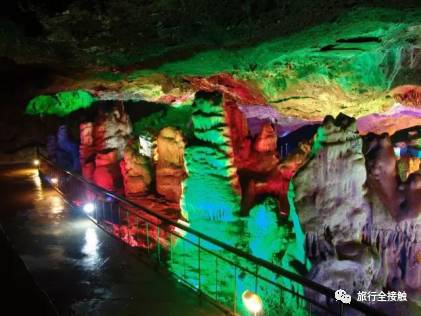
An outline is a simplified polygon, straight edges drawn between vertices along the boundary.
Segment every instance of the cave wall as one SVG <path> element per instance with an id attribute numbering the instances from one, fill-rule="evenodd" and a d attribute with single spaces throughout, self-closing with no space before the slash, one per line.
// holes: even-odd
<path id="1" fill-rule="evenodd" d="M 314 264 L 309 276 L 313 279 L 332 288 L 341 288 L 354 295 L 361 289 L 379 291 L 384 288 L 388 288 L 407 291 L 411 302 L 419 302 L 421 265 L 416 259 L 420 249 L 419 236 L 421 221 L 419 214 L 419 173 L 414 173 L 405 181 L 400 180 L 392 145 L 390 139 L 387 135 L 369 137 L 363 140 L 357 133 L 355 120 L 341 115 L 335 119 L 327 117 L 320 128 L 314 141 L 310 159 L 298 172 L 292 181 L 294 186 L 294 204 L 306 235 L 306 252 Z"/>

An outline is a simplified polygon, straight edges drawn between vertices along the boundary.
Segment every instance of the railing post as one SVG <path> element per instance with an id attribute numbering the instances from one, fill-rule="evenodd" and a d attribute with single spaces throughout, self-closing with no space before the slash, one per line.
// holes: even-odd
<path id="1" fill-rule="evenodd" d="M 183 244 L 183 273 L 185 281 L 187 279 L 186 276 L 186 260 L 185 249 L 185 245 L 186 241 L 184 240 L 182 240 Z"/>
<path id="2" fill-rule="evenodd" d="M 234 265 L 234 315 L 237 311 L 237 267 L 238 266 Z"/>
<path id="3" fill-rule="evenodd" d="M 160 257 L 160 226 L 157 226 L 157 254 L 158 264 L 160 265 L 161 262 Z"/>
<path id="4" fill-rule="evenodd" d="M 201 239 L 199 236 L 198 241 L 198 278 L 198 286 L 200 292 L 201 290 Z"/>
<path id="5" fill-rule="evenodd" d="M 215 256 L 215 283 L 216 281 L 215 288 L 215 299 L 218 300 L 218 257 Z"/>
<path id="6" fill-rule="evenodd" d="M 258 266 L 256 263 L 255 268 L 255 292 L 257 295 L 258 280 Z"/>
<path id="7" fill-rule="evenodd" d="M 149 223 L 146 221 L 145 220 L 146 226 L 146 235 L 147 249 L 148 255 L 150 251 L 150 247 L 149 232 Z"/>
<path id="8" fill-rule="evenodd" d="M 173 235 L 170 231 L 170 261 L 172 266 L 173 264 L 173 243 L 172 238 L 173 240 Z"/>

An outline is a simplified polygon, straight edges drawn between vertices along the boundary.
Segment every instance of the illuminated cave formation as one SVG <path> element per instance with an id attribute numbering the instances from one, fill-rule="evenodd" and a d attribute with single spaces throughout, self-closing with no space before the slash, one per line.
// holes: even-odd
<path id="1" fill-rule="evenodd" d="M 155 69 L 116 72 L 88 72 L 81 80 L 72 79 L 63 91 L 37 96 L 29 102 L 26 112 L 30 114 L 55 115 L 60 118 L 75 115 L 79 125 L 79 148 L 68 136 L 65 126 L 47 141 L 48 156 L 65 168 L 80 171 L 86 179 L 173 219 L 187 221 L 191 228 L 333 289 L 342 288 L 355 297 L 360 290 L 407 290 L 410 303 L 421 308 L 421 245 L 421 180 L 420 167 L 421 151 L 420 50 L 421 36 L 420 27 L 421 13 L 418 9 L 407 13 L 378 9 L 352 11 L 336 21 L 334 27 L 324 24 L 294 34 L 238 49 L 205 51 L 186 59 L 165 63 Z M 192 284 L 198 283 L 193 250 L 185 241 L 179 239 L 172 245 L 173 257 L 168 267 L 171 271 L 184 274 Z M 285 295 L 275 303 L 270 287 L 260 284 L 259 289 L 268 314 L 280 304 L 294 315 L 306 315 L 306 306 Z M 134 225 L 134 219 L 128 216 L 112 223 L 114 232 L 133 246 L 146 248 L 146 243 L 135 239 L 146 232 Z M 202 278 L 204 293 L 213 296 L 214 264 L 205 257 Z M 247 290 L 253 280 L 222 267 L 222 278 L 237 278 L 239 289 Z M 304 295 L 315 296 L 298 285 L 282 279 L 283 285 Z M 267 278 L 276 280 L 280 276 L 268 274 Z M 222 256 L 227 255 L 220 249 L 212 249 Z M 230 302 L 228 295 L 221 299 Z"/>

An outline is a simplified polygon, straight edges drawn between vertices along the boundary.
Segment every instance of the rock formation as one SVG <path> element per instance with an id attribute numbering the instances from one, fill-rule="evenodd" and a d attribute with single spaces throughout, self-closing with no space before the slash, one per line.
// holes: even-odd
<path id="1" fill-rule="evenodd" d="M 310 274 L 313 279 L 334 289 L 341 288 L 355 295 L 358 290 L 371 288 L 375 285 L 374 278 L 378 263 L 376 257 L 371 255 L 366 245 L 362 244 L 362 238 L 363 228 L 370 219 L 371 213 L 369 205 L 365 198 L 366 190 L 364 186 L 366 179 L 365 161 L 362 152 L 362 140 L 357 133 L 355 120 L 341 115 L 335 120 L 331 117 L 327 117 L 319 129 L 312 148 L 310 160 L 298 172 L 293 179 L 295 194 L 294 204 L 300 219 L 303 229 L 306 233 L 306 247 L 309 258 L 316 264 Z"/>
<path id="2" fill-rule="evenodd" d="M 113 149 L 117 149 L 118 158 L 119 160 L 123 158 L 124 150 L 127 144 L 130 135 L 132 131 L 132 128 L 129 116 L 121 105 L 114 107 L 110 113 L 100 112 L 94 126 L 93 137 L 94 135 L 94 144 L 96 152 L 100 152 L 104 150 Z"/>
<path id="3" fill-rule="evenodd" d="M 63 125 L 59 127 L 57 134 L 56 155 L 56 160 L 59 166 L 65 169 L 72 171 L 79 171 L 80 169 L 79 153 L 78 146 L 75 142 L 70 139 L 68 134 L 67 127 Z"/>
<path id="4" fill-rule="evenodd" d="M 82 172 L 82 174 L 86 179 L 91 180 L 93 179 L 93 175 L 95 168 L 95 153 L 96 155 L 95 149 L 93 145 L 93 122 L 88 122 L 86 123 L 80 123 L 80 142 L 79 151 L 80 161 Z"/>
<path id="5" fill-rule="evenodd" d="M 165 127 L 159 134 L 156 141 L 156 152 L 157 156 L 155 165 L 156 171 L 156 191 L 160 194 L 164 196 L 167 200 L 176 202 L 180 201 L 182 190 L 182 182 L 186 175 L 184 167 L 184 160 L 185 142 L 181 132 L 171 127 Z"/>
<path id="6" fill-rule="evenodd" d="M 269 195 L 278 197 L 280 213 L 287 216 L 289 209 L 287 198 L 288 186 L 290 179 L 306 159 L 308 151 L 305 145 L 293 144 L 293 154 L 282 162 L 278 150 L 278 134 L 289 134 L 302 126 L 303 122 L 295 120 L 290 126 L 286 118 L 281 122 L 277 121 L 277 116 L 273 115 L 274 110 L 269 106 L 244 105 L 240 106 L 231 99 L 227 99 L 225 109 L 230 129 L 230 138 L 233 146 L 234 160 L 240 178 L 242 197 L 241 213 L 246 216 L 259 199 Z M 279 126 L 284 123 L 283 127 Z"/>
<path id="7" fill-rule="evenodd" d="M 110 149 L 108 150 L 104 150 L 96 154 L 95 159 L 95 170 L 93 174 L 93 179 L 96 184 L 101 187 L 109 191 L 116 192 L 122 191 L 123 181 L 122 176 L 120 171 L 119 160 L 119 154 L 117 149 Z"/>
<path id="8" fill-rule="evenodd" d="M 418 172 L 420 170 L 421 160 L 420 158 L 410 157 L 409 157 L 403 156 L 405 157 L 400 157 L 398 161 L 397 162 L 398 171 L 401 182 L 405 182 L 411 174 Z"/>
<path id="9" fill-rule="evenodd" d="M 320 128 L 314 141 L 310 159 L 298 172 L 293 180 L 295 198 L 293 202 L 306 235 L 306 251 L 314 265 L 308 276 L 318 282 L 335 289 L 341 288 L 356 296 L 358 290 L 371 290 L 378 291 L 384 288 L 408 291 L 409 299 L 413 302 L 419 301 L 421 266 L 415 259 L 420 247 L 418 242 L 421 224 L 419 217 L 419 175 L 411 174 L 405 183 L 399 180 L 393 147 L 387 135 L 379 136 L 370 135 L 363 141 L 357 133 L 355 120 L 341 115 L 334 119 L 328 116 Z"/>
<path id="10" fill-rule="evenodd" d="M 137 147 L 132 144 L 128 144 L 124 152 L 124 159 L 120 163 L 121 171 L 124 181 L 124 192 L 127 198 L 135 197 L 139 197 L 146 194 L 150 191 L 151 185 L 153 178 L 153 174 L 151 162 L 150 158 L 143 156 L 138 153 Z"/>
<path id="11" fill-rule="evenodd" d="M 388 209 L 393 218 L 398 221 L 408 218 L 416 218 L 421 212 L 421 174 L 417 173 L 411 174 L 406 181 L 401 181 L 398 176 L 397 159 L 395 155 L 393 145 L 390 139 L 387 135 L 377 136 L 373 135 L 369 135 L 366 142 L 366 152 L 368 176 L 367 181 L 369 187 L 379 198 L 385 208 Z"/>
<path id="12" fill-rule="evenodd" d="M 194 131 L 194 135 L 199 142 L 186 148 L 185 153 L 185 161 L 187 177 L 183 184 L 183 192 L 181 202 L 181 208 L 189 220 L 199 219 L 203 220 L 226 221 L 234 220 L 239 211 L 239 185 L 238 178 L 234 164 L 232 149 L 230 145 L 229 130 L 226 123 L 221 94 L 201 92 L 196 95 L 192 119 Z"/>

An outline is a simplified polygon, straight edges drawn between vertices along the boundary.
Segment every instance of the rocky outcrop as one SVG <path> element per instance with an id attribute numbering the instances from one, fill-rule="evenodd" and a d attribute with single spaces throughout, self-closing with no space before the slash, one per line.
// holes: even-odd
<path id="1" fill-rule="evenodd" d="M 233 159 L 233 155 L 229 135 L 229 129 L 227 125 L 223 105 L 223 99 L 219 93 L 198 92 L 196 96 L 192 118 L 194 135 L 198 144 L 187 147 L 185 151 L 185 162 L 187 177 L 183 183 L 183 192 L 181 202 L 181 207 L 184 214 L 190 221 L 201 220 L 207 220 L 228 222 L 236 219 L 240 209 L 239 188 L 239 183 Z"/>
<path id="2" fill-rule="evenodd" d="M 314 265 L 308 276 L 314 280 L 333 289 L 344 289 L 355 297 L 358 291 L 380 290 L 377 278 L 379 269 L 379 259 L 362 240 L 364 226 L 371 220 L 371 209 L 366 197 L 366 190 L 365 186 L 366 178 L 365 162 L 362 150 L 362 140 L 358 134 L 355 120 L 340 114 L 336 119 L 327 116 L 314 139 L 309 161 L 300 169 L 292 180 L 295 194 L 294 204 L 306 237 L 305 246 L 308 256 L 312 261 Z"/>
<path id="3" fill-rule="evenodd" d="M 79 151 L 80 161 L 82 172 L 82 174 L 86 179 L 91 180 L 93 179 L 93 175 L 95 168 L 95 153 L 96 155 L 95 149 L 93 145 L 93 122 L 88 122 L 86 123 L 80 123 L 80 142 Z"/>
<path id="4" fill-rule="evenodd" d="M 287 198 L 288 187 L 290 179 L 304 162 L 309 151 L 304 144 L 297 141 L 291 155 L 282 161 L 278 151 L 279 133 L 290 133 L 303 124 L 303 121 L 287 124 L 288 120 L 284 120 L 285 125 L 281 128 L 281 122 L 277 122 L 277 116 L 273 115 L 273 109 L 269 106 L 244 105 L 240 106 L 234 100 L 226 99 L 225 109 L 230 129 L 230 137 L 233 148 L 234 160 L 240 179 L 242 195 L 241 213 L 246 216 L 250 210 L 263 196 L 277 196 L 279 203 L 278 208 L 282 215 L 287 215 L 289 210 Z"/>
<path id="5" fill-rule="evenodd" d="M 405 86 L 400 86 L 393 89 L 391 93 L 394 99 L 398 102 L 407 106 L 421 108 L 421 86 L 409 85 L 403 85 Z M 421 70 L 421 63 L 419 55 L 414 52 L 412 58 L 418 58 L 418 71 Z M 413 60 L 411 64 L 416 65 Z"/>
<path id="6" fill-rule="evenodd" d="M 398 171 L 401 182 L 405 182 L 411 174 L 413 174 L 419 171 L 420 169 L 421 160 L 420 158 L 410 157 L 400 157 L 398 161 L 397 162 Z"/>
<path id="7" fill-rule="evenodd" d="M 51 161 L 56 162 L 56 157 L 57 143 L 56 136 L 54 135 L 48 135 L 47 138 L 46 146 L 47 154 L 48 157 Z"/>
<path id="8" fill-rule="evenodd" d="M 418 258 L 421 253 L 421 243 L 419 242 L 421 237 L 421 220 L 404 220 L 398 224 L 392 225 L 393 221 L 388 214 L 383 217 L 379 214 L 381 209 L 377 208 L 374 215 L 377 221 L 371 225 L 367 225 L 364 230 L 363 240 L 373 248 L 380 258 L 380 267 L 377 278 L 384 285 L 389 288 L 406 291 L 410 300 L 421 306 L 421 263 Z"/>
<path id="9" fill-rule="evenodd" d="M 65 169 L 72 171 L 80 171 L 79 153 L 77 144 L 69 138 L 67 127 L 63 125 L 59 127 L 57 134 L 56 153 L 56 160 L 58 165 Z"/>
<path id="10" fill-rule="evenodd" d="M 124 181 L 124 192 L 127 198 L 138 197 L 144 195 L 150 191 L 153 175 L 152 167 L 150 158 L 140 155 L 133 144 L 128 144 L 124 152 L 124 159 L 120 163 L 121 171 Z"/>
<path id="11" fill-rule="evenodd" d="M 341 115 L 335 119 L 327 117 L 319 129 L 313 144 L 310 160 L 302 168 L 293 179 L 295 198 L 293 202 L 306 235 L 306 252 L 314 265 L 308 276 L 318 282 L 335 289 L 341 288 L 356 296 L 357 292 L 371 290 L 378 291 L 384 288 L 407 292 L 409 301 L 420 302 L 419 292 L 421 284 L 421 264 L 416 260 L 420 247 L 419 243 L 421 222 L 416 209 L 420 206 L 418 178 L 417 174 L 410 175 L 405 183 L 399 180 L 393 147 L 387 135 L 380 136 L 370 135 L 364 141 L 359 137 L 356 129 L 355 120 Z"/>
<path id="12" fill-rule="evenodd" d="M 407 218 L 416 218 L 421 212 L 421 174 L 417 173 L 411 174 L 406 181 L 401 181 L 398 176 L 397 159 L 395 155 L 393 145 L 390 139 L 387 135 L 377 136 L 370 134 L 366 141 L 366 146 L 365 150 L 366 154 L 368 175 L 367 179 L 367 183 L 369 187 L 378 197 L 384 208 L 388 210 L 395 221 L 400 221 Z"/>
<path id="13" fill-rule="evenodd" d="M 109 191 L 116 192 L 120 192 L 122 189 L 123 181 L 120 169 L 117 149 L 109 149 L 96 154 L 95 161 L 95 170 L 93 174 L 93 179 L 96 184 L 101 187 Z"/>
<path id="14" fill-rule="evenodd" d="M 357 121 L 358 130 L 361 135 L 365 135 L 369 133 L 374 133 L 380 135 L 384 133 L 391 135 L 400 130 L 421 125 L 421 107 L 411 107 L 400 104 L 395 104 L 391 109 L 383 113 L 376 113 L 361 117 Z"/>
<path id="15" fill-rule="evenodd" d="M 156 191 L 170 201 L 177 202 L 180 200 L 182 192 L 182 182 L 186 175 L 184 167 L 184 160 L 185 142 L 182 133 L 178 130 L 171 127 L 165 127 L 158 135 L 156 142 Z"/>
<path id="16" fill-rule="evenodd" d="M 312 148 L 312 158 L 297 174 L 293 180 L 295 190 L 295 206 L 304 230 L 318 238 L 326 239 L 328 243 L 326 252 L 323 256 L 328 257 L 329 253 L 341 252 L 337 255 L 350 257 L 354 243 L 361 245 L 362 229 L 369 220 L 371 214 L 369 205 L 365 198 L 366 190 L 364 186 L 366 179 L 365 161 L 362 151 L 362 140 L 357 133 L 355 120 L 344 116 L 340 116 L 335 120 L 331 117 L 327 117 L 319 129 Z"/>
<path id="17" fill-rule="evenodd" d="M 124 110 L 122 104 L 114 107 L 110 113 L 100 112 L 94 126 L 94 132 L 93 130 L 95 152 L 99 152 L 110 149 L 117 149 L 118 159 L 123 159 L 124 150 L 126 146 L 132 130 L 132 126 L 128 114 Z"/>

